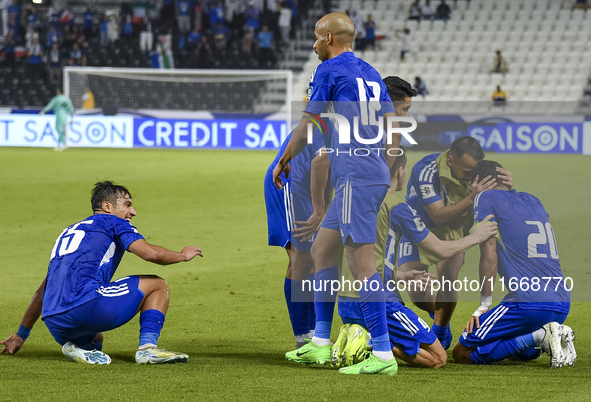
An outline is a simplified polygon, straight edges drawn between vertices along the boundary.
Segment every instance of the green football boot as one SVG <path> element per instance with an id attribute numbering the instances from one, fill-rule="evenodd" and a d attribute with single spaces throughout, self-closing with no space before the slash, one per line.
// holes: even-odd
<path id="1" fill-rule="evenodd" d="M 300 348 L 293 351 L 287 352 L 285 356 L 287 360 L 298 363 L 311 364 L 322 364 L 331 363 L 332 357 L 331 348 L 331 344 L 329 344 L 322 346 L 317 345 L 310 340 L 308 343 Z"/>
<path id="2" fill-rule="evenodd" d="M 347 343 L 344 350 L 344 355 L 345 359 L 344 366 L 351 366 L 362 361 L 367 357 L 368 339 L 368 331 L 360 325 L 354 324 L 350 326 L 347 336 Z"/>
<path id="3" fill-rule="evenodd" d="M 339 331 L 339 335 L 335 343 L 332 348 L 332 365 L 337 368 L 343 366 L 345 354 L 344 354 L 347 343 L 349 330 L 352 324 L 346 324 L 341 327 Z"/>
<path id="4" fill-rule="evenodd" d="M 364 374 L 379 374 L 394 375 L 398 372 L 398 367 L 395 357 L 389 361 L 382 360 L 371 352 L 369 357 L 361 362 L 349 367 L 344 367 L 339 369 L 339 373 L 346 374 L 353 374 L 357 375 Z"/>

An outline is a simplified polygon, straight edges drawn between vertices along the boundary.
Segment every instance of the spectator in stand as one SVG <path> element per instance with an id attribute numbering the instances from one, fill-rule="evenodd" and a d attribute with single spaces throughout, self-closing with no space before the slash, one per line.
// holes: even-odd
<path id="1" fill-rule="evenodd" d="M 218 22 L 220 22 L 223 26 L 224 24 L 224 8 L 221 1 L 217 0 L 212 3 L 212 8 L 210 8 L 209 13 L 210 28 L 215 29 L 217 21 Z"/>
<path id="2" fill-rule="evenodd" d="M 425 4 L 422 6 L 421 11 L 421 19 L 429 20 L 433 21 L 435 17 L 436 12 L 433 6 L 431 6 L 431 0 L 426 0 Z"/>
<path id="3" fill-rule="evenodd" d="M 150 16 L 149 16 L 147 12 L 143 19 L 143 25 L 142 30 L 140 34 L 140 49 L 143 51 L 150 51 L 153 47 L 153 39 L 152 24 L 152 20 Z"/>
<path id="4" fill-rule="evenodd" d="M 80 47 L 78 43 L 74 43 L 72 50 L 70 53 L 70 57 L 69 64 L 71 66 L 86 66 L 86 56 L 84 50 L 80 49 Z"/>
<path id="5" fill-rule="evenodd" d="M 274 63 L 274 51 L 275 47 L 274 36 L 272 32 L 270 32 L 267 25 L 263 25 L 261 32 L 256 36 L 259 42 L 259 68 L 266 68 L 268 63 L 269 62 Z"/>
<path id="6" fill-rule="evenodd" d="M 508 71 L 508 65 L 505 59 L 502 55 L 500 50 L 497 50 L 495 60 L 494 58 L 492 74 L 493 73 L 499 73 L 505 75 Z"/>
<path id="7" fill-rule="evenodd" d="M 580 9 L 587 10 L 589 7 L 588 0 L 576 0 L 576 2 L 573 6 L 572 8 L 575 9 Z"/>
<path id="8" fill-rule="evenodd" d="M 110 43 L 113 43 L 118 40 L 119 36 L 119 23 L 117 15 L 113 14 L 112 14 L 109 19 L 108 28 L 108 36 Z"/>
<path id="9" fill-rule="evenodd" d="M 27 52 L 29 59 L 30 76 L 35 80 L 43 76 L 43 68 L 42 63 L 43 51 L 43 47 L 39 43 L 38 37 L 33 38 L 31 46 L 27 48 Z"/>
<path id="10" fill-rule="evenodd" d="M 54 25 L 50 25 L 47 34 L 47 41 L 46 43 L 48 48 L 51 49 L 53 48 L 53 43 L 57 43 L 59 47 L 62 43 L 62 37 L 61 32 L 57 31 Z"/>
<path id="11" fill-rule="evenodd" d="M 351 12 L 350 17 L 354 24 L 355 28 L 355 40 L 354 42 L 355 50 L 364 51 L 364 40 L 365 34 L 363 25 L 364 25 L 362 16 L 356 9 L 352 9 Z"/>
<path id="12" fill-rule="evenodd" d="M 194 21 L 193 25 L 199 29 L 202 29 L 202 5 L 200 1 L 195 1 L 194 14 Z"/>
<path id="13" fill-rule="evenodd" d="M 245 12 L 246 22 L 247 29 L 254 29 L 256 32 L 259 28 L 259 15 L 260 13 L 258 9 L 254 7 L 254 2 L 253 0 L 249 0 L 247 8 Z"/>
<path id="14" fill-rule="evenodd" d="M 193 50 L 198 48 L 202 45 L 203 39 L 203 37 L 201 33 L 200 34 L 200 29 L 196 26 L 195 26 L 193 31 L 190 32 L 187 38 L 187 46 L 188 50 Z"/>
<path id="15" fill-rule="evenodd" d="M 36 29 L 40 26 L 39 20 L 36 13 L 36 8 L 31 4 L 27 6 L 26 14 L 27 28 L 33 27 L 32 28 Z"/>
<path id="16" fill-rule="evenodd" d="M 35 31 L 34 27 L 30 26 L 25 36 L 26 42 L 26 47 L 27 49 L 31 47 L 33 42 L 33 39 L 39 39 L 39 34 Z"/>
<path id="17" fill-rule="evenodd" d="M 223 25 L 221 21 L 217 21 L 213 29 L 213 38 L 215 47 L 217 51 L 222 51 L 226 49 L 228 40 L 230 39 L 230 31 L 227 26 Z"/>
<path id="18" fill-rule="evenodd" d="M 290 38 L 291 26 L 292 12 L 291 8 L 287 6 L 285 1 L 282 3 L 278 3 L 279 12 L 280 14 L 278 24 L 280 31 L 281 31 L 282 41 L 285 46 L 288 43 Z"/>
<path id="19" fill-rule="evenodd" d="M 171 48 L 170 43 L 164 35 L 160 35 L 158 38 L 157 49 L 158 47 L 158 64 L 160 69 L 174 69 L 174 63 L 173 54 Z"/>
<path id="20" fill-rule="evenodd" d="M 155 47 L 150 53 L 151 68 L 158 69 L 160 68 L 159 61 L 160 55 L 157 49 Z"/>
<path id="21" fill-rule="evenodd" d="M 90 4 L 85 11 L 83 15 L 83 27 L 86 38 L 90 38 L 93 36 L 94 32 L 94 24 L 93 19 L 95 14 L 94 5 L 95 4 L 91 3 Z"/>
<path id="22" fill-rule="evenodd" d="M 411 6 L 410 8 L 409 15 L 409 20 L 416 20 L 420 22 L 421 18 L 421 11 L 422 9 L 420 4 L 420 0 L 416 0 Z"/>
<path id="23" fill-rule="evenodd" d="M 497 86 L 496 91 L 493 93 L 492 98 L 493 101 L 495 106 L 505 106 L 507 101 L 507 95 L 505 91 L 502 91 L 500 86 Z"/>
<path id="24" fill-rule="evenodd" d="M 76 42 L 77 36 L 70 27 L 69 25 L 65 25 L 63 31 L 63 50 L 67 52 L 69 52 L 72 48 L 73 44 Z"/>
<path id="25" fill-rule="evenodd" d="M 8 66 L 13 67 L 15 63 L 15 42 L 16 44 L 14 30 L 10 29 L 5 39 L 4 48 L 0 52 L 4 52 L 4 64 Z"/>
<path id="26" fill-rule="evenodd" d="M 61 84 L 62 74 L 62 59 L 61 54 L 58 43 L 54 42 L 51 49 L 48 54 L 48 59 L 47 59 L 49 78 L 52 84 L 57 85 Z"/>
<path id="27" fill-rule="evenodd" d="M 367 18 L 368 18 L 366 23 L 365 24 L 365 33 L 366 31 L 365 40 L 365 47 L 371 46 L 372 50 L 375 50 L 375 45 L 376 35 L 375 37 L 376 24 L 374 20 L 373 21 L 372 16 L 370 13 Z"/>
<path id="28" fill-rule="evenodd" d="M 176 14 L 178 26 L 179 31 L 184 35 L 186 33 L 190 31 L 191 27 L 190 13 L 191 5 L 190 1 L 186 0 L 178 0 L 176 8 Z"/>
<path id="29" fill-rule="evenodd" d="M 244 0 L 226 0 L 225 17 L 226 23 L 232 30 L 241 31 L 246 23 L 245 14 L 245 5 Z"/>
<path id="30" fill-rule="evenodd" d="M 110 20 L 108 17 L 104 16 L 102 18 L 102 22 L 100 28 L 100 46 L 103 47 L 107 46 L 108 42 L 109 42 L 108 31 L 109 24 Z"/>
<path id="31" fill-rule="evenodd" d="M 450 19 L 452 10 L 451 9 L 445 0 L 441 0 L 441 2 L 438 6 L 436 12 L 436 17 L 434 17 L 438 20 L 442 20 L 446 21 Z"/>
<path id="32" fill-rule="evenodd" d="M 428 93 L 428 92 L 426 84 L 422 78 L 416 75 L 415 80 L 413 87 L 417 93 L 417 95 L 421 95 L 424 99 Z"/>
<path id="33" fill-rule="evenodd" d="M 255 32 L 254 28 L 249 28 L 245 34 L 243 38 L 242 47 L 242 51 L 246 54 L 250 55 L 252 50 L 252 43 L 254 39 L 255 33 Z"/>
<path id="34" fill-rule="evenodd" d="M 291 35 L 293 38 L 295 31 L 294 33 L 295 28 L 298 24 L 299 18 L 299 11 L 297 5 L 297 1 L 299 0 L 285 0 L 286 6 L 290 8 L 291 8 L 292 12 L 291 31 Z"/>
<path id="35" fill-rule="evenodd" d="M 77 43 L 82 47 L 84 42 L 86 38 L 82 30 L 80 30 L 77 26 L 73 26 L 75 27 L 72 27 L 72 32 L 74 36 L 75 34 L 75 43 Z"/>
<path id="36" fill-rule="evenodd" d="M 127 14 L 124 14 L 123 17 L 122 38 L 128 42 L 130 42 L 133 38 L 133 28 L 131 15 Z"/>
<path id="37" fill-rule="evenodd" d="M 412 47 L 411 32 L 409 29 L 405 28 L 404 30 L 396 29 L 394 33 L 397 38 L 401 41 L 401 46 L 400 61 L 403 62 L 405 61 L 406 54 L 410 52 Z"/>
<path id="38" fill-rule="evenodd" d="M 7 23 L 9 30 L 13 30 L 12 37 L 15 41 L 18 37 L 18 34 L 20 22 L 21 8 L 18 4 L 18 0 L 12 0 L 12 5 L 7 8 Z"/>

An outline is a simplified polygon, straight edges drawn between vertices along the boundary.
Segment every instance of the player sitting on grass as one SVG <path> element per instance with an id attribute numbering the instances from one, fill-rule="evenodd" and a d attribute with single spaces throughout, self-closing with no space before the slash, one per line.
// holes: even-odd
<path id="1" fill-rule="evenodd" d="M 439 154 L 428 155 L 413 166 L 408 184 L 407 203 L 416 211 L 430 230 L 441 240 L 457 240 L 465 236 L 472 226 L 472 203 L 477 194 L 496 185 L 493 179 L 481 177 L 469 182 L 470 171 L 484 158 L 484 153 L 478 141 L 471 137 L 460 137 L 453 142 L 449 150 Z M 409 293 L 412 301 L 420 308 L 428 312 L 434 319 L 433 330 L 446 350 L 451 346 L 452 336 L 449 323 L 457 302 L 457 290 L 447 289 L 438 291 L 435 298 L 430 294 L 412 289 Z M 405 273 L 427 271 L 429 266 L 436 264 L 439 281 L 446 280 L 455 281 L 464 262 L 464 255 L 460 254 L 442 261 L 417 247 L 404 237 L 401 241 L 406 252 L 399 254 L 399 271 Z M 508 184 L 512 185 L 510 173 L 503 171 L 507 176 Z"/>
<path id="2" fill-rule="evenodd" d="M 447 258 L 465 251 L 475 245 L 485 241 L 497 233 L 497 224 L 483 225 L 475 230 L 473 234 L 455 241 L 442 241 L 429 231 L 416 212 L 402 200 L 395 196 L 395 191 L 402 191 L 406 179 L 408 162 L 405 154 L 397 157 L 391 170 L 391 187 L 378 215 L 378 232 L 380 228 L 380 222 L 385 221 L 389 223 L 385 230 L 387 241 L 379 257 L 382 262 L 378 267 L 387 290 L 387 306 L 388 328 L 394 356 L 416 367 L 429 368 L 439 368 L 446 364 L 447 356 L 445 350 L 426 322 L 402 304 L 394 281 L 396 255 L 402 235 L 422 249 L 440 258 Z M 338 366 L 348 366 L 359 360 L 363 360 L 367 345 L 367 335 L 366 326 L 360 306 L 358 293 L 347 288 L 343 281 L 344 292 L 340 292 L 338 308 L 344 324 L 333 347 L 333 363 Z M 433 275 L 423 272 L 421 276 L 412 279 L 424 288 L 428 288 L 428 281 Z M 344 262 L 342 271 L 344 279 L 354 282 L 347 266 Z M 357 365 L 341 368 L 340 372 L 346 374 L 355 370 Z"/>
<path id="3" fill-rule="evenodd" d="M 62 352 L 69 360 L 92 364 L 109 364 L 112 359 L 102 351 L 103 332 L 117 328 L 128 322 L 140 311 L 140 342 L 134 358 L 138 364 L 150 364 L 188 362 L 188 354 L 166 351 L 156 346 L 169 304 L 169 287 L 162 278 L 152 275 L 129 276 L 110 282 L 126 250 L 145 260 L 162 265 L 192 260 L 196 256 L 202 256 L 201 250 L 193 246 L 188 246 L 177 252 L 147 243 L 130 221 L 136 214 L 129 191 L 125 187 L 106 181 L 97 183 L 92 191 L 91 204 L 95 214 L 64 229 L 56 241 L 52 251 L 47 275 L 38 289 L 25 313 L 18 331 L 0 343 L 5 346 L 1 353 L 15 354 L 20 349 L 40 315 L 54 338 L 62 346 Z"/>
<path id="4" fill-rule="evenodd" d="M 314 272 L 310 250 L 330 202 L 331 186 L 327 185 L 329 173 L 328 157 L 326 153 L 319 155 L 318 151 L 325 145 L 319 131 L 315 129 L 312 143 L 307 145 L 304 151 L 291 160 L 290 177 L 281 176 L 284 183 L 283 189 L 279 190 L 273 182 L 273 172 L 279 159 L 284 153 L 291 139 L 291 133 L 284 141 L 276 157 L 267 170 L 264 181 L 264 190 L 268 227 L 268 245 L 282 247 L 286 250 L 289 260 L 284 285 L 284 293 L 297 348 L 305 345 L 305 339 L 311 339 L 314 334 L 315 323 L 314 296 L 312 291 L 305 292 L 302 286 L 302 280 L 313 280 Z M 326 126 L 332 128 L 332 124 L 326 121 Z"/>
<path id="5" fill-rule="evenodd" d="M 571 328 L 562 324 L 567 317 L 570 307 L 570 294 L 568 290 L 572 285 L 565 282 L 560 265 L 554 231 L 549 221 L 549 216 L 539 199 L 530 194 L 511 190 L 503 184 L 498 172 L 501 165 L 492 161 L 483 161 L 478 164 L 472 173 L 472 177 L 493 176 L 497 181 L 496 189 L 483 192 L 476 197 L 474 203 L 474 216 L 477 224 L 492 213 L 499 226 L 499 235 L 481 244 L 480 274 L 483 285 L 481 293 L 481 304 L 468 323 L 453 351 L 454 362 L 465 364 L 490 364 L 510 357 L 524 361 L 536 359 L 543 351 L 551 356 L 550 368 L 574 364 L 576 357 L 573 341 L 574 333 Z M 498 270 L 500 276 L 509 292 L 500 304 L 489 311 L 492 302 L 492 285 Z"/>

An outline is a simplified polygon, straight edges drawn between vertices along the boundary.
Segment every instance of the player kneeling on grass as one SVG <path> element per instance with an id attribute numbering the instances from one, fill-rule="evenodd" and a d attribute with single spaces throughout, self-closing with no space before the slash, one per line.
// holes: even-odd
<path id="1" fill-rule="evenodd" d="M 110 282 L 126 249 L 144 260 L 163 265 L 192 260 L 196 256 L 202 256 L 201 250 L 193 246 L 188 246 L 177 252 L 149 244 L 130 222 L 136 214 L 129 191 L 124 187 L 107 181 L 96 184 L 92 192 L 91 203 L 95 214 L 66 228 L 57 239 L 51 254 L 48 272 L 25 313 L 17 333 L 0 342 L 4 347 L 1 353 L 15 354 L 20 349 L 40 315 L 54 338 L 62 346 L 62 351 L 69 360 L 92 364 L 109 364 L 112 359 L 102 351 L 103 332 L 117 328 L 128 322 L 140 311 L 140 340 L 135 359 L 138 364 L 188 362 L 188 354 L 166 351 L 156 346 L 165 318 L 169 302 L 169 287 L 163 279 L 152 275 L 129 276 Z"/>
<path id="2" fill-rule="evenodd" d="M 378 222 L 385 219 L 389 224 L 387 241 L 384 253 L 380 256 L 382 263 L 377 267 L 382 276 L 386 291 L 388 330 L 394 356 L 416 367 L 431 368 L 439 368 L 445 364 L 447 357 L 446 353 L 440 342 L 427 324 L 411 310 L 403 305 L 396 289 L 397 285 L 394 279 L 396 256 L 400 241 L 403 235 L 414 244 L 439 258 L 447 258 L 465 251 L 475 245 L 485 241 L 497 233 L 497 224 L 493 223 L 479 227 L 470 235 L 462 239 L 453 241 L 442 241 L 429 231 L 414 210 L 402 200 L 396 197 L 394 193 L 403 189 L 407 174 L 408 161 L 405 154 L 397 157 L 391 170 L 391 186 L 378 215 Z M 342 281 L 342 290 L 339 294 L 339 312 L 345 325 L 341 329 L 339 336 L 333 347 L 333 362 L 336 366 L 352 366 L 339 369 L 341 373 L 357 374 L 357 365 L 350 365 L 358 361 L 362 361 L 366 355 L 368 337 L 359 299 L 359 293 L 346 289 L 346 282 Z M 417 286 L 428 288 L 428 281 L 435 276 L 425 272 L 418 282 L 413 275 L 413 283 L 420 282 Z M 353 282 L 347 263 L 343 265 L 343 279 Z"/>
<path id="3" fill-rule="evenodd" d="M 482 161 L 472 172 L 472 177 L 484 177 L 490 175 L 497 180 L 497 188 L 480 193 L 474 200 L 475 223 L 483 222 L 483 217 L 493 214 L 499 227 L 499 234 L 481 245 L 480 271 L 481 281 L 484 285 L 481 292 L 481 305 L 473 315 L 453 351 L 453 357 L 456 363 L 469 364 L 489 364 L 509 358 L 525 361 L 536 359 L 544 351 L 551 356 L 550 368 L 574 364 L 576 357 L 573 341 L 574 333 L 570 327 L 563 325 L 570 308 L 570 284 L 566 284 L 561 270 L 554 232 L 549 221 L 549 216 L 539 199 L 530 194 L 509 189 L 502 182 L 496 169 L 501 165 L 491 161 Z M 496 276 L 497 270 L 509 292 L 500 304 L 489 311 L 492 302 L 492 285 Z"/>

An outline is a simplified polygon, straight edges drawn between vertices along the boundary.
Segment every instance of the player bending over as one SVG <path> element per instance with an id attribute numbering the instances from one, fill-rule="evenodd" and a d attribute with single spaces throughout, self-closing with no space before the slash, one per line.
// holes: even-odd
<path id="1" fill-rule="evenodd" d="M 152 275 L 127 276 L 110 282 L 126 250 L 147 261 L 162 265 L 167 265 L 191 260 L 196 256 L 202 256 L 201 250 L 193 246 L 188 246 L 176 252 L 148 243 L 130 222 L 136 214 L 129 191 L 125 187 L 106 181 L 97 183 L 92 191 L 91 204 L 95 214 L 64 229 L 56 241 L 50 257 L 48 272 L 25 313 L 18 331 L 0 343 L 5 346 L 1 353 L 15 354 L 20 349 L 40 315 L 54 338 L 62 346 L 62 352 L 69 360 L 92 364 L 109 364 L 112 359 L 102 351 L 103 332 L 117 328 L 128 322 L 140 311 L 140 342 L 134 358 L 138 364 L 150 364 L 188 362 L 188 354 L 167 351 L 156 347 L 169 304 L 169 287 L 162 278 Z"/>
<path id="2" fill-rule="evenodd" d="M 493 176 L 497 181 L 497 189 L 484 192 L 477 196 L 474 202 L 474 216 L 477 223 L 482 222 L 484 217 L 493 214 L 499 226 L 499 236 L 490 239 L 481 245 L 480 273 L 481 283 L 485 284 L 481 293 L 481 304 L 468 323 L 453 351 L 453 357 L 456 363 L 469 364 L 489 364 L 509 358 L 525 361 L 536 359 L 543 351 L 551 355 L 551 368 L 574 364 L 576 357 L 573 341 L 574 333 L 570 327 L 563 325 L 570 308 L 570 295 L 561 270 L 554 231 L 549 221 L 549 216 L 539 199 L 528 193 L 511 190 L 503 184 L 498 172 L 501 165 L 492 161 L 483 161 L 478 164 L 472 173 L 472 177 Z M 495 281 L 497 270 L 509 292 L 500 304 L 489 311 L 492 302 L 491 281 Z"/>
<path id="3" fill-rule="evenodd" d="M 496 185 L 495 179 L 481 177 L 476 178 L 470 187 L 469 174 L 478 162 L 484 159 L 484 153 L 478 141 L 471 137 L 462 137 L 455 140 L 448 151 L 438 154 L 428 155 L 414 165 L 410 176 L 406 201 L 412 208 L 416 210 L 429 229 L 441 240 L 457 240 L 465 236 L 472 226 L 472 203 L 477 194 Z M 398 256 L 399 273 L 412 277 L 413 272 L 421 275 L 421 271 L 427 271 L 430 265 L 436 264 L 436 270 L 439 280 L 455 281 L 464 262 L 464 255 L 460 254 L 442 261 L 415 246 L 407 239 L 403 237 L 401 241 L 406 252 Z M 434 319 L 433 330 L 446 350 L 451 346 L 452 336 L 449 323 L 457 302 L 457 292 L 452 289 L 440 290 L 434 298 L 431 293 L 413 290 L 409 292 L 412 301 L 420 308 L 428 312 Z M 509 185 L 513 184 L 509 172 L 503 172 L 508 175 Z"/>
<path id="4" fill-rule="evenodd" d="M 401 135 L 395 134 L 384 152 L 371 152 L 366 156 L 355 156 L 355 150 L 373 147 L 364 144 L 375 139 L 380 127 L 359 123 L 357 136 L 351 135 L 350 142 L 340 141 L 340 135 L 330 135 L 330 148 L 336 153 L 330 161 L 332 186 L 335 190 L 335 198 L 330 207 L 315 240 L 311 251 L 315 270 L 315 282 L 324 283 L 339 280 L 338 265 L 342 260 L 341 253 L 344 245 L 347 249 L 352 273 L 356 279 L 369 281 L 377 285 L 376 291 L 362 291 L 360 296 L 364 317 L 373 338 L 373 355 L 363 363 L 375 374 L 388 374 L 397 372 L 397 363 L 392 353 L 387 329 L 385 295 L 380 276 L 377 272 L 373 256 L 377 222 L 377 213 L 389 187 L 389 168 L 394 161 L 396 153 L 386 159 L 384 153 L 399 147 Z M 315 28 L 316 41 L 314 47 L 322 62 L 317 68 L 309 88 L 310 96 L 305 112 L 273 174 L 274 181 L 278 188 L 282 188 L 281 174 L 289 170 L 289 161 L 306 147 L 307 139 L 307 128 L 309 120 L 326 111 L 329 105 L 334 106 L 334 111 L 348 120 L 349 127 L 354 128 L 354 117 L 369 117 L 368 121 L 379 122 L 382 116 L 386 125 L 389 117 L 395 117 L 395 112 L 382 79 L 375 69 L 355 56 L 352 51 L 352 44 L 355 32 L 354 24 L 346 14 L 335 12 L 325 16 L 318 21 Z M 300 356 L 309 355 L 309 363 L 325 363 L 331 361 L 330 333 L 337 294 L 329 286 L 314 291 L 316 322 L 313 340 L 301 348 L 286 354 L 286 359 L 297 361 Z M 371 98 L 373 106 L 367 107 Z"/>
<path id="5" fill-rule="evenodd" d="M 289 315 L 296 342 L 296 349 L 306 344 L 304 339 L 311 339 L 314 333 L 315 321 L 313 292 L 303 290 L 302 280 L 313 280 L 314 272 L 310 250 L 330 202 L 332 188 L 328 185 L 329 167 L 327 153 L 319 154 L 318 151 L 325 145 L 320 133 L 317 129 L 313 136 L 313 143 L 306 146 L 303 152 L 290 161 L 291 173 L 289 177 L 282 176 L 284 183 L 283 189 L 277 189 L 273 182 L 273 171 L 291 139 L 292 133 L 285 139 L 278 154 L 267 170 L 264 181 L 264 187 L 268 226 L 268 245 L 284 247 L 288 255 L 289 261 L 284 284 L 284 292 Z M 326 122 L 327 126 L 332 128 L 331 122 Z"/>
<path id="6" fill-rule="evenodd" d="M 402 191 L 406 179 L 408 162 L 405 154 L 397 157 L 391 172 L 391 187 L 378 215 L 378 231 L 382 220 L 386 220 L 389 224 L 386 230 L 387 241 L 380 257 L 382 262 L 378 269 L 382 276 L 386 287 L 388 328 L 394 356 L 414 366 L 424 368 L 439 368 L 446 364 L 447 355 L 439 340 L 425 321 L 419 317 L 410 309 L 404 306 L 396 289 L 395 270 L 396 256 L 402 235 L 420 248 L 440 258 L 447 258 L 465 251 L 471 247 L 486 240 L 497 233 L 497 224 L 483 225 L 476 229 L 473 234 L 455 241 L 442 241 L 429 231 L 416 212 L 402 200 L 395 196 L 395 191 Z M 333 363 L 338 366 L 348 366 L 363 358 L 368 343 L 366 326 L 360 306 L 358 293 L 347 288 L 343 281 L 343 291 L 339 293 L 339 313 L 345 325 L 341 329 L 339 336 L 333 348 Z M 424 272 L 421 277 L 414 279 L 419 287 L 429 288 L 429 280 L 435 276 Z M 347 266 L 343 263 L 343 279 L 353 282 Z M 340 372 L 348 374 L 355 370 L 355 366 L 341 368 Z"/>
<path id="7" fill-rule="evenodd" d="M 58 133 L 58 141 L 55 150 L 57 151 L 61 151 L 67 148 L 66 131 L 67 115 L 74 116 L 74 109 L 71 100 L 62 94 L 62 91 L 58 88 L 56 96 L 52 98 L 48 104 L 41 110 L 40 114 L 42 115 L 49 111 L 54 110 L 56 118 L 56 130 Z"/>

